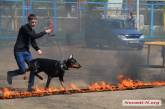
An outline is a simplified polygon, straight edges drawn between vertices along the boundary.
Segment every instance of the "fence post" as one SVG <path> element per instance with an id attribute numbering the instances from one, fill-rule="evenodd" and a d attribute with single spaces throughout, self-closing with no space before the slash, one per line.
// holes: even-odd
<path id="1" fill-rule="evenodd" d="M 137 1 L 137 30 L 139 30 L 140 25 L 139 21 L 140 23 L 140 11 L 139 13 L 140 9 L 140 3 L 139 5 L 140 1 L 138 0 Z"/>
<path id="2" fill-rule="evenodd" d="M 53 8 L 53 12 L 54 14 L 53 13 L 54 26 L 54 32 L 58 31 L 57 30 L 57 5 L 56 0 L 52 0 L 53 4 L 52 2 Z"/>
<path id="3" fill-rule="evenodd" d="M 108 2 L 104 2 L 104 17 L 107 18 L 108 18 L 108 14 L 107 16 L 108 12 Z"/>
<path id="4" fill-rule="evenodd" d="M 25 8 L 26 8 L 25 5 L 26 7 L 26 3 L 25 0 L 22 0 L 22 24 L 25 22 L 26 10 Z"/>
<path id="5" fill-rule="evenodd" d="M 32 9 L 32 4 L 33 0 L 30 0 L 29 6 L 30 4 L 29 8 L 31 9 L 29 9 L 31 14 L 33 10 Z"/>
<path id="6" fill-rule="evenodd" d="M 2 15 L 0 10 L 0 34 L 2 31 Z"/>
<path id="7" fill-rule="evenodd" d="M 152 2 L 151 6 L 151 10 L 150 19 L 150 37 L 153 37 L 154 33 L 154 4 Z"/>

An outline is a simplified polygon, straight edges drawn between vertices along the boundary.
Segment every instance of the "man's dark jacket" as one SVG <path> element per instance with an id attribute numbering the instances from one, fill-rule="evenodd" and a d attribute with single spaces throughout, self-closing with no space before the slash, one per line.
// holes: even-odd
<path id="1" fill-rule="evenodd" d="M 20 52 L 29 51 L 29 48 L 31 44 L 32 46 L 35 50 L 39 50 L 40 49 L 37 44 L 35 39 L 39 38 L 46 34 L 46 32 L 44 31 L 36 34 L 34 30 L 33 30 L 29 24 L 26 24 L 22 26 L 21 27 L 19 30 L 19 31 L 16 42 L 14 48 L 14 52 Z"/>

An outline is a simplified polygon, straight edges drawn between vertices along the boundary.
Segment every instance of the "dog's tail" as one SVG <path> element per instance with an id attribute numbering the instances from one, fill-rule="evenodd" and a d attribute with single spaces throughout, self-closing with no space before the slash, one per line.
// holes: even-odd
<path id="1" fill-rule="evenodd" d="M 43 77 L 36 73 L 34 74 L 41 80 L 43 80 Z"/>

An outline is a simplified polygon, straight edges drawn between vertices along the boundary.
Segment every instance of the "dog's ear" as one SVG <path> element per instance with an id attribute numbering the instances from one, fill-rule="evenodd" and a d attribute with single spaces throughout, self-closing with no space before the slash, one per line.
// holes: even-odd
<path id="1" fill-rule="evenodd" d="M 69 57 L 69 59 L 73 58 L 73 54 L 72 53 Z"/>

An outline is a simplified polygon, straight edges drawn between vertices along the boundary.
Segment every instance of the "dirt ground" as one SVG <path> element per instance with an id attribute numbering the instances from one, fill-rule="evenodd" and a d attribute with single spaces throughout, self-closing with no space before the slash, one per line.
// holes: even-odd
<path id="1" fill-rule="evenodd" d="M 165 81 L 164 69 L 157 69 L 136 67 L 139 65 L 146 64 L 147 49 L 145 46 L 143 50 L 117 50 L 94 48 L 89 48 L 82 45 L 75 45 L 65 46 L 67 45 L 60 46 L 56 44 L 52 44 L 51 46 L 43 46 L 42 48 L 45 53 L 41 56 L 37 55 L 33 49 L 32 52 L 34 58 L 38 57 L 43 57 L 60 60 L 65 59 L 72 53 L 82 66 L 82 68 L 78 70 L 73 69 L 66 72 L 65 77 L 65 84 L 74 83 L 80 87 L 85 87 L 89 84 L 98 81 L 105 81 L 109 83 L 117 83 L 116 77 L 120 74 L 123 74 L 132 78 L 144 81 L 154 81 L 159 80 Z M 56 95 L 41 97 L 34 97 L 21 99 L 7 100 L 0 100 L 0 109 L 30 109 L 28 108 L 38 109 L 85 109 L 133 109 L 131 108 L 137 109 L 141 108 L 142 109 L 165 109 L 165 87 L 160 87 L 158 88 L 154 88 L 131 90 L 119 91 L 113 92 L 111 91 L 109 92 L 88 93 L 65 95 Z M 8 85 L 6 81 L 6 73 L 7 71 L 16 69 L 17 67 L 13 54 L 12 41 L 7 47 L 7 43 L 3 44 L 6 46 L 1 45 L 0 62 L 0 87 L 7 87 Z M 142 99 L 156 99 L 162 101 L 162 105 L 158 107 L 130 107 L 122 106 L 122 100 L 126 99 L 133 99 L 137 100 Z M 161 64 L 162 60 L 160 52 L 161 51 L 160 47 L 153 47 L 151 53 L 151 57 L 150 64 Z M 22 88 L 27 88 L 27 82 L 22 79 L 22 75 L 17 77 L 13 78 L 13 87 Z M 46 75 L 42 74 L 45 78 L 43 81 L 36 79 L 35 85 L 41 87 L 45 85 Z M 51 86 L 59 86 L 59 82 L 56 78 L 51 82 Z"/>

